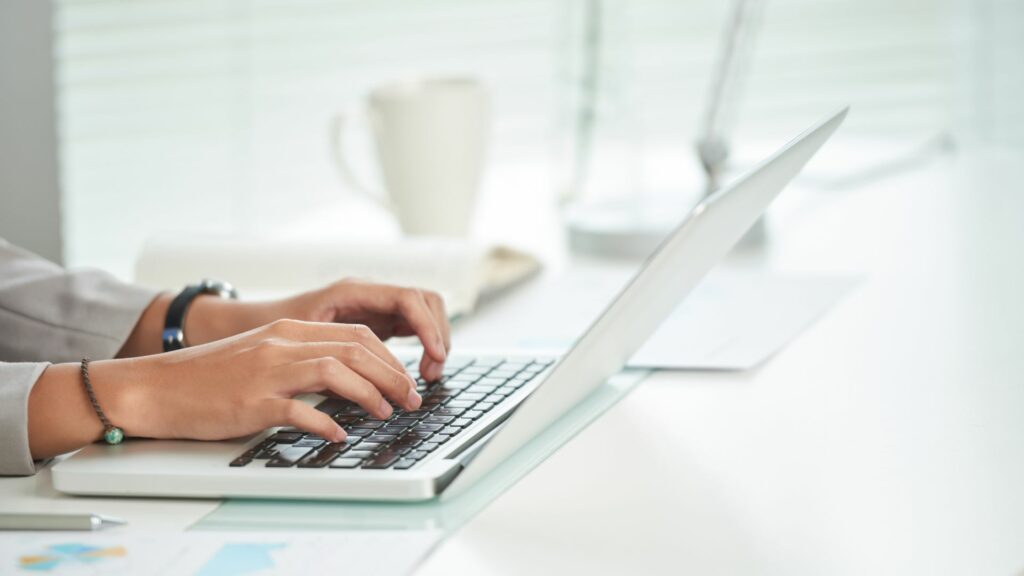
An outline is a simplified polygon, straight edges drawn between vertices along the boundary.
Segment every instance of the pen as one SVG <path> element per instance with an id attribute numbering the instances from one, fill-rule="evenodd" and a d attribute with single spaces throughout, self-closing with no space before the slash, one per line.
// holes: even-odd
<path id="1" fill-rule="evenodd" d="M 96 514 L 50 514 L 28 513 L 0 513 L 0 530 L 72 530 L 93 531 L 106 527 L 126 524 L 124 520 L 118 518 Z"/>

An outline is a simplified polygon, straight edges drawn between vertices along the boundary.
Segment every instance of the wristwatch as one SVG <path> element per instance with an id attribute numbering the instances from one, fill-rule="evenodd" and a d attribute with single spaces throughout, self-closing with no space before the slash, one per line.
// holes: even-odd
<path id="1" fill-rule="evenodd" d="M 163 350 L 167 352 L 181 349 L 187 346 L 184 337 L 184 320 L 189 308 L 196 297 L 202 295 L 217 295 L 223 298 L 237 299 L 238 295 L 236 290 L 229 284 L 218 280 L 204 279 L 200 283 L 187 286 L 173 299 L 168 308 L 162 338 Z"/>

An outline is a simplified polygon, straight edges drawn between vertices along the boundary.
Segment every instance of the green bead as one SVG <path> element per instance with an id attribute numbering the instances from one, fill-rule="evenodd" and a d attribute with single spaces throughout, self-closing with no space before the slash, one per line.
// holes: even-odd
<path id="1" fill-rule="evenodd" d="M 124 438 L 124 434 L 121 428 L 115 427 L 111 427 L 105 431 L 104 435 L 104 439 L 107 444 L 114 445 L 121 443 Z"/>

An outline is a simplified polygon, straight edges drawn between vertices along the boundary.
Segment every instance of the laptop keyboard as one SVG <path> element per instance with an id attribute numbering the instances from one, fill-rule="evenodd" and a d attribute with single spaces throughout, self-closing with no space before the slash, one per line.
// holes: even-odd
<path id="1" fill-rule="evenodd" d="M 442 377 L 438 382 L 427 383 L 419 375 L 415 359 L 405 364 L 411 376 L 416 379 L 418 391 L 423 399 L 419 410 L 405 412 L 396 407 L 392 416 L 386 419 L 371 418 L 359 405 L 347 400 L 330 397 L 317 405 L 317 409 L 328 414 L 345 429 L 348 435 L 344 442 L 334 443 L 290 427 L 281 429 L 230 462 L 232 467 L 262 464 L 267 467 L 276 468 L 409 469 L 503 402 L 511 394 L 529 382 L 554 362 L 550 359 L 453 358 L 446 363 Z"/>

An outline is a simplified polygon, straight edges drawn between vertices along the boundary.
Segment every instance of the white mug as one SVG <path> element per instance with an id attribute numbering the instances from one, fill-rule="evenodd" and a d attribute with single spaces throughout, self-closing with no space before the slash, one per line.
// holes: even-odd
<path id="1" fill-rule="evenodd" d="M 343 142 L 345 116 L 337 115 L 330 127 L 333 158 L 343 179 L 352 189 L 369 197 L 390 210 L 397 218 L 404 233 L 411 235 L 465 236 L 468 231 L 483 170 L 489 133 L 490 105 L 487 89 L 474 78 L 429 78 L 417 81 L 384 85 L 371 91 L 366 101 L 366 111 L 374 138 L 380 171 L 386 191 L 380 192 L 371 191 L 356 175 L 347 158 Z"/>

